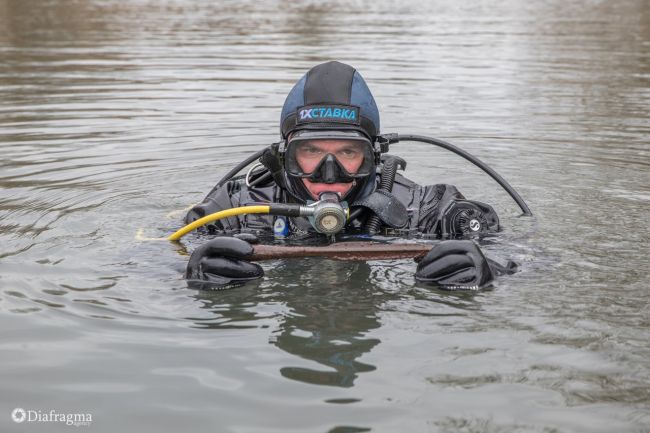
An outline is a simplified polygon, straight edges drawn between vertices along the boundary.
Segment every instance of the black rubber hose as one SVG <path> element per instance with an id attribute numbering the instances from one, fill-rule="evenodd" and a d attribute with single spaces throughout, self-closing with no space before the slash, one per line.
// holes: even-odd
<path id="1" fill-rule="evenodd" d="M 427 143 L 438 146 L 457 154 L 471 162 L 480 168 L 494 179 L 503 187 L 520 207 L 524 216 L 532 216 L 532 213 L 528 206 L 517 192 L 498 173 L 477 158 L 465 151 L 445 141 L 424 136 L 414 135 L 399 135 L 398 141 L 414 141 Z"/>
<path id="2" fill-rule="evenodd" d="M 250 182 L 249 187 L 253 187 L 261 183 L 266 181 L 272 177 L 272 175 L 268 169 L 266 169 L 266 171 L 256 179 Z"/>
<path id="3" fill-rule="evenodd" d="M 257 152 L 256 152 L 247 158 L 232 169 L 218 182 L 217 187 L 219 187 L 223 185 L 245 167 L 257 159 L 260 158 L 266 149 L 263 149 Z"/>
<path id="4" fill-rule="evenodd" d="M 392 192 L 394 182 L 399 165 L 398 159 L 390 156 L 387 156 L 383 163 L 379 188 L 378 189 L 388 192 Z M 368 234 L 373 235 L 380 231 L 381 227 L 381 219 L 374 213 L 368 218 L 367 229 Z"/>

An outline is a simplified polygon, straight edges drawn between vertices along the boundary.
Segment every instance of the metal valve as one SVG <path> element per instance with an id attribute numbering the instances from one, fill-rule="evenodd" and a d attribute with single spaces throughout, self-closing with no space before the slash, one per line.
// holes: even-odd
<path id="1" fill-rule="evenodd" d="M 320 233 L 328 235 L 332 235 L 341 231 L 346 224 L 349 214 L 349 210 L 346 202 L 340 202 L 338 194 L 334 193 L 321 193 L 319 201 L 310 204 L 306 206 L 300 206 L 300 212 L 301 216 L 308 216 L 311 223 L 316 230 Z"/>

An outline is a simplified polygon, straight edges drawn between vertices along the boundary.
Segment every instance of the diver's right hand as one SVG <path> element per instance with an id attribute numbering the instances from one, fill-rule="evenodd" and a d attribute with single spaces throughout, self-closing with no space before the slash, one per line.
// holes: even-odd
<path id="1" fill-rule="evenodd" d="M 187 267 L 185 276 L 191 288 L 208 289 L 221 289 L 239 286 L 248 281 L 260 278 L 264 275 L 264 271 L 258 264 L 243 260 L 253 254 L 253 248 L 249 242 L 235 237 L 217 237 L 196 248 L 191 255 Z"/>

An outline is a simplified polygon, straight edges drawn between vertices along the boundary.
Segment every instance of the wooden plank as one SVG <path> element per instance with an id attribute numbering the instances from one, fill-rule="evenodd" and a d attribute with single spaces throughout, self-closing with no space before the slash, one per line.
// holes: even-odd
<path id="1" fill-rule="evenodd" d="M 286 258 L 321 257 L 329 259 L 358 261 L 375 260 L 385 260 L 411 258 L 419 260 L 432 248 L 432 244 L 418 244 L 365 242 L 340 242 L 325 246 L 290 246 L 268 245 L 254 245 L 254 251 L 251 260 L 257 261 Z"/>

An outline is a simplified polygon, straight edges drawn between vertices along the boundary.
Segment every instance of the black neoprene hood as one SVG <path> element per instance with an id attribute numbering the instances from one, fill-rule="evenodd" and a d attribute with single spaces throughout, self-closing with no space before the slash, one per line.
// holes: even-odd
<path id="1" fill-rule="evenodd" d="M 379 134 L 380 126 L 379 112 L 373 97 L 361 75 L 351 66 L 335 61 L 331 61 L 316 66 L 309 70 L 294 86 L 286 98 L 281 115 L 281 134 L 284 139 L 293 131 L 306 129 L 311 130 L 358 130 L 372 140 Z"/>

